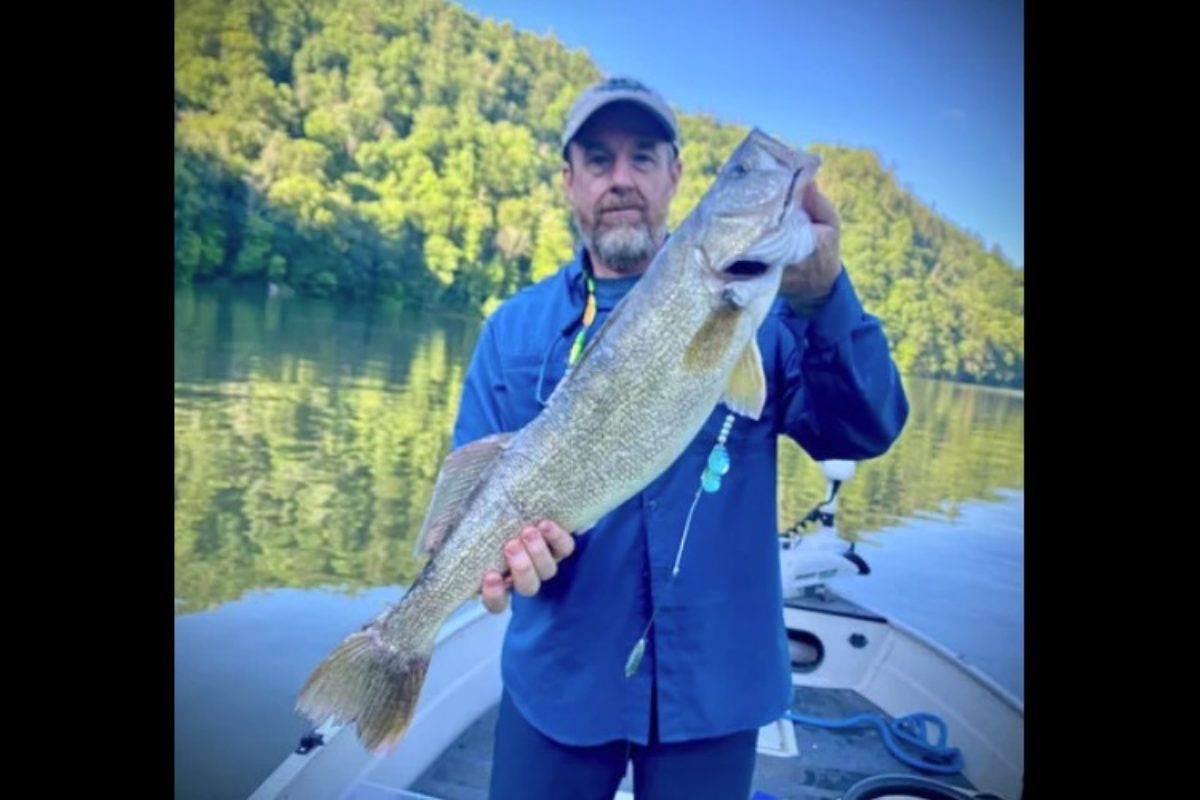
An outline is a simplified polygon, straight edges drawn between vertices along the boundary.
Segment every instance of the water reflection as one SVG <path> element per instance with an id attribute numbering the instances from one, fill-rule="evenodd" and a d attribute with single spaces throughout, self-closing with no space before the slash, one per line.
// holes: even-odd
<path id="1" fill-rule="evenodd" d="M 175 555 L 177 614 L 209 608 L 257 589 L 338 585 L 349 589 L 410 583 L 420 566 L 411 551 L 439 465 L 446 452 L 464 370 L 479 327 L 476 319 L 383 307 L 363 308 L 304 298 L 267 298 L 265 292 L 190 286 L 177 291 L 175 342 Z M 999 489 L 1023 489 L 1023 399 L 1021 395 L 909 378 L 906 382 L 913 408 L 909 424 L 899 443 L 885 457 L 863 464 L 841 496 L 840 528 L 853 539 L 908 517 L 935 514 L 954 520 L 965 500 L 994 498 Z M 780 445 L 779 519 L 785 527 L 806 512 L 825 490 L 820 470 L 789 440 Z"/>

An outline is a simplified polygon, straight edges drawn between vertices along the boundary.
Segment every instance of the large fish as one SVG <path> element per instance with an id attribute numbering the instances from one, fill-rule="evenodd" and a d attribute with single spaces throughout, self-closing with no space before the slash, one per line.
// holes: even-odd
<path id="1" fill-rule="evenodd" d="M 317 667 L 302 690 L 296 708 L 314 720 L 356 721 L 361 743 L 370 750 L 393 747 L 410 723 L 440 626 L 453 611 L 479 591 L 485 570 L 507 571 L 502 545 L 536 520 L 552 519 L 568 531 L 583 531 L 652 482 L 680 456 L 721 401 L 733 412 L 758 419 L 765 401 L 766 382 L 755 336 L 779 290 L 783 265 L 805 258 L 814 247 L 811 223 L 798 202 L 821 162 L 816 156 L 794 151 L 756 128 L 736 148 L 696 208 L 675 231 L 556 388 L 543 411 L 521 431 L 490 436 L 451 452 L 442 466 L 420 536 L 424 549 L 434 555 L 399 604 L 350 636 Z"/>

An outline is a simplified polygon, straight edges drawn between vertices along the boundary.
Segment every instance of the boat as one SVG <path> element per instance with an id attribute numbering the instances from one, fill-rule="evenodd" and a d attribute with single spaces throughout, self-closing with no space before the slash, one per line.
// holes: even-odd
<path id="1" fill-rule="evenodd" d="M 792 664 L 793 702 L 787 714 L 759 730 L 753 800 L 857 800 L 921 798 L 928 800 L 1021 800 L 1024 768 L 1024 708 L 1021 700 L 954 652 L 904 623 L 844 597 L 829 584 L 835 578 L 869 581 L 870 565 L 835 533 L 838 488 L 854 474 L 853 462 L 821 462 L 828 486 L 827 497 L 780 537 L 783 608 Z M 393 752 L 373 756 L 359 744 L 352 725 L 323 724 L 313 728 L 250 795 L 250 800 L 486 800 L 493 735 L 501 692 L 500 650 L 510 613 L 490 614 L 477 601 L 464 604 L 442 627 L 410 729 Z M 632 773 L 626 774 L 614 800 L 632 799 Z"/>

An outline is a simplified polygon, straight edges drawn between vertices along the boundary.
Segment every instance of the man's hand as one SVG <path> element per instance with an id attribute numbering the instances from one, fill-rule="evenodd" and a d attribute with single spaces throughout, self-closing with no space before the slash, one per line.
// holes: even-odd
<path id="1" fill-rule="evenodd" d="M 502 613 L 508 606 L 508 588 L 513 588 L 524 596 L 533 596 L 541 587 L 542 582 L 551 579 L 557 572 L 557 562 L 571 555 L 575 547 L 574 537 L 552 521 L 542 521 L 535 527 L 531 526 L 523 529 L 520 535 L 508 541 L 505 545 L 504 550 L 509 569 L 509 577 L 503 577 L 493 569 L 486 572 L 482 584 L 482 599 L 485 606 L 491 613 Z"/>
<path id="2" fill-rule="evenodd" d="M 832 204 L 818 189 L 815 182 L 807 185 L 804 190 L 802 206 L 811 219 L 816 245 L 812 253 L 802 261 L 786 266 L 784 270 L 780 294 L 791 303 L 798 312 L 805 313 L 819 308 L 831 291 L 842 268 L 840 253 L 840 219 Z"/>

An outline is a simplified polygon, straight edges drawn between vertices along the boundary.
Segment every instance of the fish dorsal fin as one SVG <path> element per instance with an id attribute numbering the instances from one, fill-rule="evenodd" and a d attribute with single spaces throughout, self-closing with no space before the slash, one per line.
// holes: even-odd
<path id="1" fill-rule="evenodd" d="M 434 487 L 423 526 L 415 544 L 414 551 L 415 555 L 431 555 L 441 547 L 449 531 L 455 527 L 461 518 L 465 509 L 466 501 L 512 437 L 512 433 L 501 433 L 482 438 L 454 450 L 444 460 Z"/>
<path id="2" fill-rule="evenodd" d="M 731 411 L 756 420 L 760 418 L 766 400 L 766 381 L 761 356 L 756 337 L 752 337 L 736 362 L 731 374 L 722 400 Z"/>

